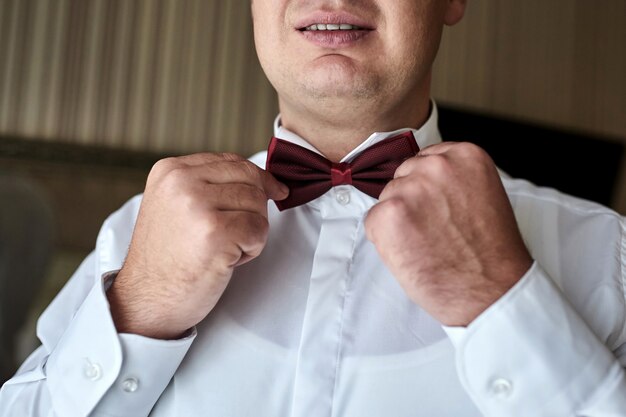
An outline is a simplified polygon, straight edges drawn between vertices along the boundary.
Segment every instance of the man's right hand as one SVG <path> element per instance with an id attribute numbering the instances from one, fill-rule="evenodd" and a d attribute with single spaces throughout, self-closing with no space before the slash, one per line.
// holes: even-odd
<path id="1" fill-rule="evenodd" d="M 164 159 L 156 163 L 149 175 L 127 258 L 113 285 L 107 293 L 118 332 L 140 334 L 148 337 L 166 339 L 178 338 L 208 315 L 223 293 L 232 275 L 234 268 L 258 256 L 264 248 L 268 234 L 267 199 L 280 200 L 287 197 L 289 190 L 269 173 L 237 155 L 203 153 L 180 157 Z"/>

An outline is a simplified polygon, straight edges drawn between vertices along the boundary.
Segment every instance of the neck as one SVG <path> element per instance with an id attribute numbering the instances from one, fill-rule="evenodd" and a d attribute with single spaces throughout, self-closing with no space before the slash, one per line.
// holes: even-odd
<path id="1" fill-rule="evenodd" d="M 365 106 L 361 103 L 351 107 L 343 103 L 330 109 L 325 105 L 321 110 L 318 106 L 313 112 L 310 108 L 289 105 L 285 101 L 279 98 L 282 125 L 306 140 L 314 146 L 328 159 L 334 162 L 338 162 L 374 132 L 386 132 L 408 127 L 413 128 L 418 128 L 426 122 L 429 116 L 430 102 L 428 95 L 416 95 L 384 112 L 374 106 Z"/>

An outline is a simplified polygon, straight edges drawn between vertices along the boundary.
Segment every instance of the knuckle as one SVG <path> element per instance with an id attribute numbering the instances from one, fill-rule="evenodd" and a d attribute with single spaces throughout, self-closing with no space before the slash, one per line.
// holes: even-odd
<path id="1" fill-rule="evenodd" d="M 179 158 L 175 157 L 167 157 L 156 162 L 153 168 L 156 168 L 160 173 L 164 174 L 169 172 L 175 169 L 180 168 L 187 165 Z"/>
<path id="2" fill-rule="evenodd" d="M 176 166 L 171 169 L 164 174 L 163 179 L 166 186 L 174 187 L 178 188 L 180 185 L 185 183 L 188 178 L 187 170 L 181 166 Z"/>
<path id="3" fill-rule="evenodd" d="M 459 154 L 471 163 L 467 164 L 469 169 L 473 169 L 474 175 L 487 176 L 487 177 L 497 173 L 494 161 L 486 151 L 480 147 L 471 143 L 464 142 L 459 144 Z"/>
<path id="4" fill-rule="evenodd" d="M 168 171 L 178 164 L 178 163 L 175 157 L 168 157 L 159 160 L 153 165 L 152 170 L 153 171 L 157 171 L 161 172 L 164 171 Z"/>
<path id="5" fill-rule="evenodd" d="M 259 237 L 262 237 L 264 241 L 268 235 L 269 229 L 269 224 L 268 219 L 263 216 L 258 214 L 254 214 L 250 216 L 251 220 L 251 225 L 253 230 L 257 233 Z"/>
<path id="6" fill-rule="evenodd" d="M 218 211 L 211 210 L 204 213 L 202 225 L 203 231 L 205 235 L 210 238 L 221 232 L 223 223 L 222 219 Z"/>
<path id="7" fill-rule="evenodd" d="M 381 204 L 381 208 L 380 210 L 385 212 L 385 216 L 391 220 L 395 220 L 399 218 L 404 218 L 407 214 L 409 212 L 409 208 L 407 203 L 404 199 L 400 198 L 392 198 Z"/>
<path id="8" fill-rule="evenodd" d="M 379 239 L 389 235 L 390 231 L 397 231 L 399 226 L 401 228 L 406 226 L 405 221 L 409 213 L 409 205 L 401 198 L 391 198 L 379 203 L 370 209 L 364 223 L 366 234 L 371 241 L 375 242 Z"/>
<path id="9" fill-rule="evenodd" d="M 239 168 L 237 164 L 229 161 L 228 162 L 220 161 L 216 161 L 211 164 L 211 181 L 217 177 L 225 176 L 233 180 L 237 179 L 240 175 Z"/>
<path id="10" fill-rule="evenodd" d="M 257 236 L 257 240 L 253 243 L 252 248 L 256 248 L 257 249 L 256 253 L 259 254 L 265 246 L 267 242 L 268 238 L 268 234 L 266 233 L 264 234 L 260 234 Z"/>
<path id="11" fill-rule="evenodd" d="M 266 242 L 269 234 L 269 223 L 263 216 L 250 213 L 247 215 L 245 220 L 241 222 L 245 228 L 244 240 L 246 243 L 245 247 L 249 247 L 252 255 L 256 252 L 260 253 Z"/>
<path id="12" fill-rule="evenodd" d="M 220 156 L 222 159 L 232 162 L 241 161 L 243 158 L 239 155 L 235 153 L 228 152 L 224 153 L 220 153 L 216 155 Z"/>
<path id="13" fill-rule="evenodd" d="M 378 222 L 378 218 L 380 211 L 380 203 L 370 209 L 366 216 L 364 221 L 364 225 L 366 232 L 369 236 L 373 236 L 373 232 Z"/>
<path id="14" fill-rule="evenodd" d="M 384 188 L 381 193 L 379 197 L 379 201 L 385 201 L 391 197 L 391 196 L 395 195 L 399 192 L 400 188 L 400 181 L 396 179 L 394 179 L 389 182 Z"/>
<path id="15" fill-rule="evenodd" d="M 445 176 L 451 171 L 453 167 L 449 160 L 445 156 L 441 155 L 432 155 L 427 158 L 426 163 L 431 173 L 437 176 Z"/>
<path id="16" fill-rule="evenodd" d="M 179 165 L 178 161 L 173 157 L 169 157 L 156 161 L 158 162 L 154 163 L 148 175 L 148 183 L 151 183 L 160 178 L 167 173 Z"/>
<path id="17" fill-rule="evenodd" d="M 183 208 L 184 212 L 188 213 L 192 215 L 196 213 L 201 212 L 202 208 L 197 198 L 195 198 L 195 195 L 191 193 L 184 189 L 178 190 L 177 195 L 177 206 Z"/>
<path id="18" fill-rule="evenodd" d="M 371 228 L 375 222 L 379 208 L 379 207 L 381 203 L 379 203 L 370 208 L 365 217 L 364 221 L 364 225 L 366 229 Z"/>
<path id="19" fill-rule="evenodd" d="M 237 248 L 229 251 L 224 251 L 214 256 L 207 262 L 210 266 L 211 270 L 215 273 L 215 276 L 220 277 L 228 277 L 231 275 L 233 266 L 232 267 L 233 259 L 239 258 L 239 254 L 237 252 Z M 217 286 L 222 287 L 221 281 L 214 282 Z"/>
<path id="20" fill-rule="evenodd" d="M 418 163 L 418 158 L 414 157 L 408 159 L 401 164 L 396 171 L 395 176 L 398 177 L 405 176 L 407 175 L 414 170 Z"/>
<path id="21" fill-rule="evenodd" d="M 252 162 L 248 160 L 244 160 L 240 162 L 247 168 L 245 169 L 249 170 L 250 172 L 254 172 L 256 174 L 258 174 L 258 167 Z"/>
<path id="22" fill-rule="evenodd" d="M 248 176 L 258 182 L 260 182 L 262 178 L 261 177 L 261 172 L 259 168 L 252 162 L 247 160 L 241 162 L 241 164 L 243 168 Z"/>
<path id="23" fill-rule="evenodd" d="M 469 158 L 483 160 L 489 158 L 488 154 L 479 146 L 469 142 L 462 142 L 457 144 L 457 148 L 458 152 L 462 155 Z"/>
<path id="24" fill-rule="evenodd" d="M 412 168 L 421 162 L 420 161 L 421 158 L 414 156 L 415 157 L 408 158 L 408 159 L 404 161 L 403 165 L 405 165 L 409 168 Z"/>

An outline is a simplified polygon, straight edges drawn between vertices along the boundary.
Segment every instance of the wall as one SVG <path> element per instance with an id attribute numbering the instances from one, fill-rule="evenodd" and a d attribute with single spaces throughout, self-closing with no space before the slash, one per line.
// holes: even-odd
<path id="1" fill-rule="evenodd" d="M 445 33 L 435 69 L 434 84 L 435 95 L 443 102 L 484 112 L 538 122 L 571 130 L 582 131 L 626 142 L 626 5 L 624 0 L 589 1 L 585 0 L 526 0 L 520 1 L 470 0 L 467 14 L 461 23 Z"/>
<path id="2" fill-rule="evenodd" d="M 259 68 L 253 48 L 249 1 L 242 0 L 0 0 L 0 94 L 0 133 L 33 138 L 156 151 L 190 152 L 209 149 L 232 150 L 249 153 L 265 145 L 271 132 L 270 122 L 276 114 L 275 95 Z"/>
<path id="3" fill-rule="evenodd" d="M 204 150 L 234 150 L 247 154 L 266 146 L 276 108 L 274 93 L 259 69 L 253 47 L 248 0 L 0 0 L 0 111 L 0 134 L 147 150 L 185 152 Z M 597 134 L 626 142 L 626 24 L 626 2 L 620 0 L 587 1 L 526 0 L 522 1 L 470 0 L 467 16 L 458 26 L 446 31 L 437 62 L 434 80 L 434 95 L 441 103 Z"/>

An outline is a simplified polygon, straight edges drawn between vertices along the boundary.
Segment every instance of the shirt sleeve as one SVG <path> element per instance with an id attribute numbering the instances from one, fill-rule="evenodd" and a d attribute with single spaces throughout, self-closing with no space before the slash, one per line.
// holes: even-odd
<path id="1" fill-rule="evenodd" d="M 104 280 L 98 278 L 75 309 L 67 323 L 63 321 L 81 292 L 85 281 L 92 282 L 85 272 L 94 268 L 82 265 L 66 287 L 51 304 L 38 323 L 38 334 L 43 343 L 22 366 L 16 375 L 3 386 L 0 392 L 0 417 L 26 415 L 34 417 L 55 415 L 83 417 L 92 416 L 147 416 L 166 387 L 188 350 L 195 336 L 195 330 L 188 336 L 180 340 L 171 341 L 157 340 L 130 334 L 118 334 L 113 323 L 105 291 Z"/>
<path id="2" fill-rule="evenodd" d="M 507 293 L 466 328 L 444 327 L 456 349 L 457 371 L 462 384 L 475 403 L 487 417 L 506 416 L 564 417 L 569 416 L 602 417 L 626 416 L 626 374 L 616 357 L 597 337 L 542 268 L 535 262 L 526 275 Z"/>

